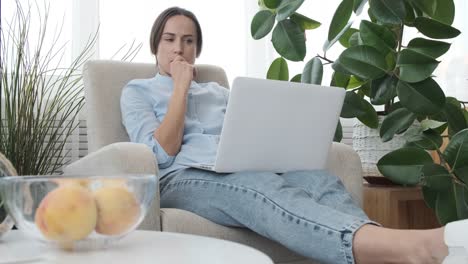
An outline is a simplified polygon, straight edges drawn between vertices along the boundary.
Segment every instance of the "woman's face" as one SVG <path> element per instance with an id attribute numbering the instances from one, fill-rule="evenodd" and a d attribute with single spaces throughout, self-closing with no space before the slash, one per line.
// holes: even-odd
<path id="1" fill-rule="evenodd" d="M 195 24 L 190 18 L 182 15 L 177 15 L 168 19 L 166 23 L 158 46 L 158 50 L 156 56 L 160 74 L 171 76 L 170 69 L 170 64 L 174 59 L 178 55 L 182 56 L 188 63 L 193 65 L 195 61 L 197 48 L 197 36 Z"/>

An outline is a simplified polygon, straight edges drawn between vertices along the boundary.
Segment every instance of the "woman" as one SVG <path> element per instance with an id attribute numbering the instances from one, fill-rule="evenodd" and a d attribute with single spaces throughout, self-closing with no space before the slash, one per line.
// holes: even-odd
<path id="1" fill-rule="evenodd" d="M 189 11 L 174 7 L 162 12 L 153 25 L 150 41 L 152 52 L 155 56 L 159 71 L 154 78 L 131 81 L 123 90 L 121 100 L 123 123 L 132 141 L 147 144 L 153 151 L 158 161 L 161 177 L 161 206 L 186 209 L 222 225 L 248 228 L 285 246 L 307 257 L 326 263 L 374 263 L 378 262 L 405 263 L 440 263 L 448 253 L 444 240 L 444 228 L 428 230 L 395 230 L 383 228 L 368 219 L 361 209 L 352 200 L 337 177 L 329 175 L 324 171 L 294 171 L 279 175 L 267 172 L 244 172 L 228 174 L 222 174 L 185 167 L 182 163 L 214 163 L 215 156 L 229 91 L 215 83 L 197 83 L 193 81 L 195 75 L 194 64 L 202 49 L 202 33 L 196 17 Z"/>

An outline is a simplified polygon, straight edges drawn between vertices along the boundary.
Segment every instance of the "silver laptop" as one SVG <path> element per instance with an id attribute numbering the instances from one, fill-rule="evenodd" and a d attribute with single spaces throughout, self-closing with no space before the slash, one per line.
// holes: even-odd
<path id="1" fill-rule="evenodd" d="M 268 171 L 280 173 L 296 170 L 304 170 L 325 169 L 329 151 L 345 96 L 345 90 L 340 88 L 290 82 L 242 77 L 238 77 L 234 80 L 230 94 L 217 152 L 215 164 L 189 164 L 192 167 L 224 173 L 243 171 Z"/>

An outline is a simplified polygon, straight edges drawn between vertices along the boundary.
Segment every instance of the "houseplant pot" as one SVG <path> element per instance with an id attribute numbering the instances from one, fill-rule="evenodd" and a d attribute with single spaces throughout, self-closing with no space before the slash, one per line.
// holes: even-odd
<path id="1" fill-rule="evenodd" d="M 388 180 L 382 179 L 383 176 L 377 167 L 378 161 L 385 155 L 404 146 L 406 141 L 403 135 L 395 135 L 393 139 L 386 142 L 382 142 L 379 132 L 379 130 L 385 117 L 384 115 L 378 115 L 379 125 L 378 129 L 371 128 L 356 120 L 353 125 L 353 133 L 352 140 L 353 148 L 361 158 L 362 170 L 362 174 L 365 180 L 370 183 L 383 184 L 392 184 Z M 412 127 L 416 128 L 421 125 L 416 121 L 412 126 Z"/>

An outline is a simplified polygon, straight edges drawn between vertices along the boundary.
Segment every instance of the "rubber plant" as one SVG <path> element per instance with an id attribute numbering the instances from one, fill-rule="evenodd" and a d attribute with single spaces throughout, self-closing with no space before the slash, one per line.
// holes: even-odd
<path id="1" fill-rule="evenodd" d="M 330 67 L 333 72 L 330 86 L 343 87 L 347 91 L 341 114 L 342 118 L 356 118 L 368 127 L 378 129 L 383 142 L 389 141 L 397 134 L 402 134 L 407 143 L 402 147 L 382 157 L 377 164 L 381 173 L 390 180 L 403 185 L 421 185 L 426 203 L 434 210 L 441 224 L 458 219 L 468 218 L 468 133 L 468 114 L 464 104 L 455 98 L 446 96 L 432 74 L 440 62 L 438 58 L 449 51 L 451 45 L 447 40 L 457 37 L 461 32 L 452 26 L 455 13 L 454 0 L 343 0 L 339 3 L 333 16 L 321 54 L 314 55 L 307 59 L 302 72 L 290 78 L 287 61 L 305 61 L 307 54 L 305 32 L 321 26 L 319 22 L 297 12 L 305 0 L 259 0 L 259 10 L 251 22 L 251 34 L 254 39 L 261 39 L 271 33 L 271 43 L 280 57 L 274 60 L 268 70 L 267 78 L 317 84 L 321 84 L 324 67 Z M 338 42 L 346 49 L 336 58 L 327 58 L 327 51 Z M 404 42 L 403 34 L 407 28 L 416 28 L 419 36 Z M 341 123 L 337 125 L 334 141 L 340 141 L 342 137 Z M 441 150 L 444 137 L 448 138 L 448 144 L 445 149 Z M 367 14 L 366 19 L 358 19 L 364 10 Z M 378 118 L 379 114 L 385 116 L 380 126 Z M 438 159 L 432 158 L 428 151 L 433 151 Z M 379 106 L 384 110 L 378 113 L 374 106 Z M 415 122 L 421 124 L 414 128 L 409 128 Z"/>

